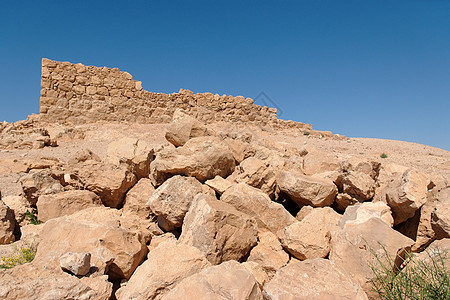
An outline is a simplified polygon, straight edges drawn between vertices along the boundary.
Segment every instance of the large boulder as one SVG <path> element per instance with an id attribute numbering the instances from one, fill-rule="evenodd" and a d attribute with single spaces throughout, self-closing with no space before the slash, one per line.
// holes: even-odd
<path id="1" fill-rule="evenodd" d="M 316 207 L 321 207 L 328 206 L 332 204 L 338 192 L 336 185 L 330 180 L 314 177 L 307 176 L 297 173 L 285 171 L 281 171 L 278 175 L 277 180 L 277 184 L 280 190 L 285 193 L 300 206 L 309 205 Z"/>
<path id="2" fill-rule="evenodd" d="M 198 120 L 184 113 L 181 109 L 178 109 L 174 112 L 172 122 L 167 126 L 167 130 L 165 136 L 167 140 L 171 143 L 176 146 L 183 146 L 188 140 L 196 137 L 207 136 L 215 135 L 214 131 L 208 128 Z"/>
<path id="3" fill-rule="evenodd" d="M 165 300 L 179 300 L 183 299 L 187 300 L 194 299 L 202 300 L 221 299 L 263 300 L 262 294 L 257 281 L 253 275 L 244 267 L 235 261 L 228 261 L 216 266 L 212 266 L 208 268 L 204 269 L 200 272 L 184 279 L 162 298 Z"/>
<path id="4" fill-rule="evenodd" d="M 25 196 L 31 205 L 35 205 L 40 195 L 44 195 L 55 194 L 63 191 L 64 189 L 62 185 L 63 178 L 63 174 L 47 169 L 41 170 L 32 170 L 31 172 L 20 178 L 20 182 Z"/>
<path id="5" fill-rule="evenodd" d="M 37 206 L 38 212 L 38 218 L 41 222 L 45 222 L 51 219 L 66 215 L 70 215 L 71 214 L 89 207 L 98 207 L 103 205 L 99 197 L 93 192 L 85 190 L 74 190 L 72 191 L 67 191 L 51 195 L 43 195 L 38 198 Z"/>
<path id="6" fill-rule="evenodd" d="M 4 270 L 0 271 L 0 299 L 5 300 L 13 299 L 30 300 L 65 299 L 96 300 L 109 300 L 112 294 L 112 283 L 108 282 L 108 278 L 106 275 L 94 277 L 84 277 L 81 279 L 63 272 L 62 270 L 48 270 L 42 267 L 37 267 L 32 264 L 27 264 L 8 270 Z"/>
<path id="7" fill-rule="evenodd" d="M 375 193 L 376 184 L 374 179 L 369 175 L 365 173 L 361 172 L 349 172 L 351 173 L 344 174 L 340 176 L 337 180 L 341 191 L 350 196 L 360 202 L 363 202 L 369 200 L 374 197 Z"/>
<path id="8" fill-rule="evenodd" d="M 157 217 L 158 223 L 163 230 L 171 231 L 182 226 L 183 220 L 194 198 L 197 194 L 202 193 L 203 187 L 199 181 L 193 177 L 186 177 L 178 175 L 169 179 L 156 189 L 156 190 L 148 200 L 147 205 Z"/>
<path id="9" fill-rule="evenodd" d="M 316 258 L 326 258 L 330 251 L 330 244 L 332 233 L 337 230 L 337 226 L 341 216 L 329 207 L 324 208 L 318 208 L 314 209 L 299 222 L 297 222 L 285 228 L 280 235 L 281 235 L 281 244 L 295 257 L 301 260 Z"/>
<path id="10" fill-rule="evenodd" d="M 366 294 L 356 282 L 351 279 L 347 272 L 331 261 L 326 259 L 317 258 L 299 262 L 291 262 L 286 266 L 280 269 L 268 284 L 264 288 L 263 294 L 265 299 L 269 300 L 282 299 L 343 299 L 355 299 L 359 300 L 368 299 Z"/>
<path id="11" fill-rule="evenodd" d="M 392 227 L 394 222 L 391 211 L 390 207 L 386 204 L 382 202 L 363 202 L 365 203 L 358 204 L 351 206 L 347 207 L 344 214 L 339 222 L 342 227 L 354 226 L 365 222 L 371 218 L 379 218 L 388 225 Z"/>
<path id="12" fill-rule="evenodd" d="M 405 253 L 405 251 L 409 251 L 414 242 L 413 240 L 396 231 L 379 218 L 370 218 L 365 222 L 354 226 L 350 226 L 343 228 L 332 235 L 331 244 L 331 249 L 329 258 L 348 272 L 353 280 L 361 285 L 366 292 L 370 292 L 372 287 L 370 282 L 375 278 L 371 266 L 379 267 L 376 256 L 378 256 L 382 262 L 386 263 L 387 254 L 391 260 L 397 263 Z"/>
<path id="13" fill-rule="evenodd" d="M 395 173 L 382 190 L 376 200 L 379 200 L 387 203 L 392 209 L 394 220 L 394 224 L 399 224 L 414 216 L 415 212 L 426 202 L 428 186 L 429 181 L 426 175 L 414 169 L 408 169 L 402 173 Z"/>
<path id="14" fill-rule="evenodd" d="M 117 299 L 122 300 L 135 299 L 133 300 L 160 299 L 181 280 L 201 271 L 203 269 L 210 266 L 210 264 L 201 252 L 197 248 L 190 246 L 176 243 L 176 241 L 166 241 L 159 245 L 149 253 L 145 262 L 137 268 L 135 272 L 126 285 L 118 290 L 116 294 Z"/>
<path id="15" fill-rule="evenodd" d="M 205 184 L 215 191 L 217 194 L 221 195 L 229 188 L 234 185 L 234 182 L 231 181 L 227 179 L 225 179 L 219 176 L 215 176 L 214 178 L 206 181 Z"/>
<path id="16" fill-rule="evenodd" d="M 14 241 L 15 239 L 14 233 L 14 229 L 16 224 L 16 221 L 14 217 L 14 213 L 1 199 L 0 201 L 0 245 L 7 244 Z"/>
<path id="17" fill-rule="evenodd" d="M 247 255 L 252 247 L 257 243 L 257 224 L 255 219 L 237 210 L 230 204 L 220 201 L 209 195 L 198 194 L 194 199 L 188 212 L 185 217 L 182 229 L 182 233 L 179 239 L 180 243 L 187 244 L 198 248 L 212 264 L 219 264 L 224 261 L 231 260 L 238 260 Z"/>
<path id="18" fill-rule="evenodd" d="M 258 234 L 258 243 L 250 252 L 247 262 L 254 262 L 260 265 L 264 271 L 270 278 L 274 275 L 277 270 L 286 265 L 289 261 L 289 254 L 284 251 L 283 248 L 276 235 L 271 232 L 267 231 L 260 231 Z"/>
<path id="19" fill-rule="evenodd" d="M 72 173 L 76 175 L 85 188 L 97 194 L 101 199 L 104 205 L 109 207 L 116 208 L 122 205 L 126 192 L 137 182 L 136 176 L 131 172 L 127 166 L 123 165 L 116 166 L 116 165 L 106 163 L 102 163 L 94 160 L 88 160 L 73 166 Z"/>
<path id="20" fill-rule="evenodd" d="M 235 167 L 235 161 L 233 155 L 228 147 L 219 137 L 199 137 L 191 139 L 183 146 L 175 149 L 164 149 L 159 152 L 150 166 L 151 172 L 151 179 L 155 185 L 160 185 L 166 180 L 172 176 L 177 175 L 183 175 L 195 177 L 202 182 L 213 178 L 218 175 L 224 178 L 233 172 Z"/>
<path id="21" fill-rule="evenodd" d="M 432 213 L 431 224 L 433 229 L 435 233 L 435 237 L 438 239 L 446 238 L 450 238 L 450 187 L 439 190 L 437 197 L 440 199 L 436 203 L 435 207 Z"/>
<path id="22" fill-rule="evenodd" d="M 270 166 L 269 162 L 261 160 L 254 157 L 250 157 L 242 161 L 238 167 L 237 165 L 235 172 L 227 179 L 233 180 L 238 183 L 245 183 L 253 187 L 260 189 L 272 198 L 274 197 L 276 182 L 276 178 L 274 169 Z"/>
<path id="23" fill-rule="evenodd" d="M 147 252 L 147 248 L 142 233 L 130 230 L 123 226 L 123 221 L 120 215 L 120 211 L 104 207 L 88 208 L 68 216 L 52 219 L 46 222 L 40 234 L 40 241 L 35 258 L 33 262 L 34 266 L 41 266 L 50 269 L 59 269 L 59 260 L 61 256 L 68 252 L 86 252 L 91 253 L 91 265 L 96 272 L 103 274 L 108 274 L 110 278 L 117 279 L 128 279 L 136 268 L 144 259 Z"/>
<path id="24" fill-rule="evenodd" d="M 222 195 L 220 199 L 222 201 L 232 205 L 238 210 L 253 217 L 257 220 L 259 227 L 268 229 L 275 234 L 286 227 L 296 222 L 296 220 L 281 204 L 273 202 L 268 196 L 268 195 L 260 190 L 243 183 L 239 183 L 226 190 Z"/>
<path id="25" fill-rule="evenodd" d="M 125 197 L 122 210 L 125 215 L 132 214 L 136 215 L 143 219 L 152 219 L 154 215 L 151 210 L 146 204 L 148 200 L 152 195 L 154 193 L 155 189 L 151 183 L 150 179 L 146 178 L 143 178 L 138 181 L 138 183 L 131 188 L 127 193 Z"/>
<path id="26" fill-rule="evenodd" d="M 26 225 L 30 222 L 29 221 L 27 217 L 27 211 L 30 212 L 32 211 L 32 208 L 29 202 L 22 196 L 16 196 L 10 195 L 12 196 L 7 196 L 2 198 L 3 202 L 14 212 L 14 216 L 18 224 L 22 226 Z"/>

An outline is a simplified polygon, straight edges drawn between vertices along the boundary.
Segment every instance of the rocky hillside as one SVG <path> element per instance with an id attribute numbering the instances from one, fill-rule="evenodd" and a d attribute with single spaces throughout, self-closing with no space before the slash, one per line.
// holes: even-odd
<path id="1" fill-rule="evenodd" d="M 177 109 L 170 124 L 148 124 L 103 122 L 75 125 L 48 124 L 35 115 L 22 122 L 0 124 L 0 265 L 9 269 L 0 269 L 0 299 L 377 299 L 370 286 L 374 276 L 369 264 L 378 264 L 373 252 L 382 256 L 385 250 L 390 257 L 397 260 L 408 252 L 420 252 L 437 244 L 450 251 L 450 152 L 422 145 L 396 141 L 348 138 L 305 128 L 277 128 L 255 124 L 216 122 L 205 124 Z M 33 261 L 24 264 L 14 263 L 15 255 L 24 249 L 37 250 Z"/>

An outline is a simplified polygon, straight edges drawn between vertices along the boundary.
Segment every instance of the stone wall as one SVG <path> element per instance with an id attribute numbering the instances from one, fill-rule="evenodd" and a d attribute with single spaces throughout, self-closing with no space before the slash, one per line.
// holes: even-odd
<path id="1" fill-rule="evenodd" d="M 253 103 L 252 99 L 239 96 L 221 96 L 210 93 L 204 93 L 194 94 L 186 89 L 172 94 L 154 93 L 143 90 L 141 81 L 133 80 L 132 75 L 115 68 L 88 66 L 54 61 L 43 58 L 42 63 L 41 93 L 40 104 L 40 117 L 41 121 L 74 124 L 90 123 L 97 121 L 152 123 L 161 123 L 170 122 L 172 115 L 176 108 L 181 108 L 191 115 L 206 123 L 224 121 L 229 121 L 238 123 L 249 122 L 263 126 L 267 125 L 281 128 L 292 127 L 311 129 L 311 125 L 296 122 L 277 119 L 277 112 L 275 108 L 262 107 Z"/>

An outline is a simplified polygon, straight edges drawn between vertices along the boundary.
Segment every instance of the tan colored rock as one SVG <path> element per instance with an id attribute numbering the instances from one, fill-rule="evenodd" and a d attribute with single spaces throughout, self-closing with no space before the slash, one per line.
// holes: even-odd
<path id="1" fill-rule="evenodd" d="M 63 191 L 63 187 L 61 183 L 62 179 L 62 174 L 56 174 L 50 170 L 46 169 L 42 170 L 34 170 L 28 174 L 20 178 L 20 180 L 25 196 L 31 205 L 36 205 L 39 196 L 44 195 L 55 194 Z"/>
<path id="2" fill-rule="evenodd" d="M 239 164 L 244 160 L 248 158 L 253 156 L 255 154 L 255 150 L 253 146 L 250 144 L 246 142 L 236 139 L 229 138 L 225 138 L 224 140 L 232 152 L 237 163 Z"/>
<path id="3" fill-rule="evenodd" d="M 206 181 L 205 184 L 211 188 L 220 195 L 221 195 L 230 187 L 234 185 L 234 183 L 229 180 L 223 178 L 219 176 L 215 176 L 214 178 Z"/>
<path id="4" fill-rule="evenodd" d="M 366 294 L 357 283 L 350 278 L 347 272 L 331 261 L 326 259 L 317 258 L 299 262 L 292 262 L 278 271 L 269 283 L 264 288 L 263 294 L 265 299 L 271 300 L 280 299 L 354 299 L 360 300 L 368 299 Z"/>
<path id="5" fill-rule="evenodd" d="M 110 299 L 112 292 L 112 283 L 107 281 L 107 276 L 101 276 L 93 278 L 89 278 L 85 277 L 81 280 L 76 277 L 63 272 L 62 270 L 47 270 L 42 267 L 37 267 L 32 264 L 27 264 L 7 270 L 0 271 L 0 299 L 5 300 L 13 299 L 30 300 L 65 299 L 96 300 L 106 300 Z"/>
<path id="6" fill-rule="evenodd" d="M 170 241 L 177 242 L 177 239 L 174 234 L 170 232 L 167 232 L 160 235 L 154 236 L 153 236 L 151 240 L 150 245 L 148 245 L 149 252 L 156 248 L 158 245 L 164 243 L 162 242 Z"/>
<path id="7" fill-rule="evenodd" d="M 331 205 L 333 203 L 338 191 L 336 185 L 330 180 L 306 176 L 296 173 L 285 171 L 280 171 L 277 180 L 277 184 L 280 190 L 285 193 L 300 206 L 309 205 L 316 207 L 322 207 Z"/>
<path id="8" fill-rule="evenodd" d="M 137 181 L 136 177 L 126 166 L 117 166 L 110 164 L 106 164 L 91 160 L 88 160 L 73 167 L 73 172 L 79 179 L 82 184 L 89 190 L 97 194 L 101 199 L 104 205 L 115 208 L 121 205 L 126 193 Z"/>
<path id="9" fill-rule="evenodd" d="M 396 176 L 388 183 L 386 187 L 381 193 L 380 200 L 387 203 L 392 209 L 394 220 L 394 224 L 399 224 L 414 216 L 414 213 L 426 202 L 427 196 L 427 188 L 429 181 L 426 175 L 414 169 L 409 169 L 399 176 Z"/>
<path id="10" fill-rule="evenodd" d="M 257 281 L 259 285 L 261 290 L 262 290 L 262 288 L 270 279 L 266 272 L 264 270 L 262 266 L 257 263 L 253 261 L 247 261 L 241 264 L 244 268 L 245 268 L 254 276 Z"/>
<path id="11" fill-rule="evenodd" d="M 308 147 L 308 154 L 303 157 L 303 168 L 302 168 L 306 175 L 310 176 L 312 175 L 329 171 L 336 171 L 340 169 L 340 162 L 336 156 L 327 152 L 315 149 L 311 147 Z"/>
<path id="12" fill-rule="evenodd" d="M 146 204 L 151 195 L 154 193 L 155 189 L 151 183 L 150 179 L 143 178 L 138 181 L 138 183 L 131 188 L 126 194 L 122 210 L 124 214 L 134 214 L 144 219 L 152 219 L 154 215 L 151 210 Z"/>
<path id="13" fill-rule="evenodd" d="M 158 223 L 161 228 L 167 231 L 171 231 L 182 226 L 184 218 L 194 198 L 197 194 L 202 193 L 203 188 L 201 183 L 193 177 L 186 177 L 178 175 L 170 178 L 157 188 L 148 201 L 147 205 L 157 217 Z"/>
<path id="14" fill-rule="evenodd" d="M 99 162 L 101 161 L 100 157 L 88 149 L 83 149 L 79 151 L 77 151 L 75 155 L 69 159 L 68 163 L 72 165 L 75 165 L 86 161 L 91 160 Z"/>
<path id="15" fill-rule="evenodd" d="M 121 300 L 136 299 L 134 300 L 155 299 L 160 299 L 178 283 L 183 279 L 188 277 L 211 265 L 197 248 L 183 244 L 179 244 L 174 241 L 168 241 L 159 245 L 149 253 L 146 261 L 141 265 L 137 269 L 126 285 L 118 290 L 116 294 L 117 299 Z"/>
<path id="16" fill-rule="evenodd" d="M 14 230 L 16 223 L 16 221 L 14 217 L 14 213 L 1 199 L 0 201 L 0 245 L 7 244 L 14 241 L 15 239 L 14 234 Z"/>
<path id="17" fill-rule="evenodd" d="M 281 204 L 271 201 L 267 194 L 256 188 L 250 186 L 244 183 L 239 183 L 226 190 L 221 196 L 220 200 L 229 204 L 230 204 L 238 210 L 256 219 L 259 227 L 268 229 L 275 234 L 286 227 L 296 222 L 296 220 Z"/>
<path id="18" fill-rule="evenodd" d="M 313 211 L 314 211 L 314 208 L 311 206 L 303 206 L 298 213 L 297 212 L 296 218 L 298 221 L 302 221 L 305 217 Z"/>
<path id="19" fill-rule="evenodd" d="M 330 250 L 330 242 L 332 233 L 336 231 L 340 216 L 340 215 L 328 207 L 325 208 L 317 208 L 303 218 L 302 221 L 295 223 L 285 228 L 280 234 L 281 238 L 280 240 L 282 245 L 295 257 L 301 260 L 316 258 L 326 258 Z"/>
<path id="20" fill-rule="evenodd" d="M 198 273 L 186 278 L 180 282 L 169 292 L 161 299 L 167 300 L 192 299 L 202 299 L 206 300 L 215 299 L 224 299 L 224 297 L 231 299 L 254 300 L 261 300 L 263 299 L 259 285 L 254 276 L 244 267 L 235 261 L 228 261 L 218 265 L 204 269 Z"/>
<path id="21" fill-rule="evenodd" d="M 373 264 L 377 267 L 377 262 L 376 257 L 372 254 L 372 250 L 375 253 L 384 261 L 385 249 L 391 259 L 396 260 L 396 255 L 405 255 L 403 250 L 409 250 L 413 244 L 415 242 L 396 231 L 379 218 L 370 218 L 369 220 L 356 226 L 347 227 L 338 231 L 332 235 L 331 248 L 329 258 L 348 272 L 353 280 L 361 285 L 368 294 L 372 287 L 370 282 L 374 278 L 374 274 L 369 264 Z"/>
<path id="22" fill-rule="evenodd" d="M 390 207 L 386 204 L 382 202 L 367 202 L 355 205 L 347 207 L 344 214 L 340 220 L 339 223 L 341 227 L 345 227 L 354 226 L 363 223 L 367 221 L 371 218 L 379 218 L 389 226 L 392 227 L 394 222 L 391 211 Z"/>
<path id="23" fill-rule="evenodd" d="M 238 183 L 245 183 L 256 188 L 260 189 L 272 198 L 274 197 L 276 182 L 275 172 L 267 161 L 263 161 L 257 158 L 253 157 L 249 157 L 241 162 L 232 175 L 228 179 L 233 180 Z"/>
<path id="24" fill-rule="evenodd" d="M 264 232 L 260 231 L 258 234 L 258 243 L 250 252 L 247 262 L 254 262 L 260 265 L 264 271 L 270 278 L 274 275 L 277 270 L 286 265 L 289 261 L 289 255 L 284 250 L 276 235 L 268 231 Z"/>
<path id="25" fill-rule="evenodd" d="M 345 193 L 340 193 L 336 196 L 335 200 L 336 208 L 339 212 L 343 213 L 348 207 L 362 202 L 352 196 Z"/>
<path id="26" fill-rule="evenodd" d="M 231 260 L 238 260 L 245 256 L 256 243 L 257 239 L 257 224 L 255 220 L 249 216 L 236 210 L 233 206 L 227 203 L 220 201 L 209 195 L 198 194 L 194 199 L 188 212 L 185 217 L 182 229 L 182 233 L 179 239 L 180 243 L 190 245 L 198 248 L 212 264 L 219 264 L 224 261 Z"/>
<path id="27" fill-rule="evenodd" d="M 363 202 L 369 200 L 374 197 L 375 193 L 375 181 L 372 177 L 365 173 L 361 172 L 351 172 L 344 175 L 338 180 L 343 192 L 351 196 L 356 199 L 360 202 Z"/>
<path id="28" fill-rule="evenodd" d="M 79 253 L 67 252 L 61 256 L 59 260 L 60 262 L 61 269 L 75 275 L 82 276 L 86 275 L 89 271 L 90 267 L 91 254 L 84 252 Z"/>
<path id="29" fill-rule="evenodd" d="M 30 222 L 27 219 L 27 211 L 31 212 L 32 210 L 31 206 L 25 198 L 21 196 L 7 196 L 2 198 L 3 202 L 14 212 L 14 216 L 16 220 L 19 225 L 26 225 Z"/>
<path id="30" fill-rule="evenodd" d="M 216 134 L 199 121 L 183 112 L 181 109 L 176 109 L 174 113 L 172 122 L 168 125 L 167 130 L 165 136 L 167 140 L 171 143 L 176 146 L 183 146 L 189 139 L 197 137 L 206 136 L 211 136 Z"/>
<path id="31" fill-rule="evenodd" d="M 44 195 L 40 196 L 37 202 L 38 218 L 41 222 L 45 222 L 51 219 L 66 215 L 69 215 L 86 208 L 103 206 L 99 197 L 93 192 L 85 190 L 75 190 L 73 191 L 67 191 L 51 195 Z"/>
<path id="32" fill-rule="evenodd" d="M 434 230 L 436 239 L 450 238 L 450 187 L 440 190 L 437 196 L 439 200 L 437 201 L 434 209 L 431 216 L 431 221 L 432 229 Z"/>
<path id="33" fill-rule="evenodd" d="M 140 232 L 130 231 L 122 226 L 122 220 L 120 216 L 120 211 L 104 207 L 90 208 L 83 210 L 71 215 L 49 220 L 45 224 L 40 234 L 40 241 L 35 258 L 33 262 L 34 266 L 45 266 L 48 270 L 59 269 L 59 258 L 64 254 L 68 252 L 88 252 L 92 254 L 91 265 L 101 274 L 107 274 L 112 278 L 119 279 L 123 278 L 128 279 L 136 268 L 143 260 L 147 252 L 147 248 L 144 240 Z"/>
<path id="34" fill-rule="evenodd" d="M 151 176 L 152 182 L 156 185 L 162 184 L 165 180 L 174 175 L 183 175 L 195 177 L 202 182 L 213 178 L 218 175 L 224 178 L 233 172 L 235 167 L 235 161 L 233 155 L 227 145 L 217 137 L 198 137 L 189 140 L 185 145 L 176 149 L 164 149 L 158 153 L 155 160 L 151 164 Z"/>

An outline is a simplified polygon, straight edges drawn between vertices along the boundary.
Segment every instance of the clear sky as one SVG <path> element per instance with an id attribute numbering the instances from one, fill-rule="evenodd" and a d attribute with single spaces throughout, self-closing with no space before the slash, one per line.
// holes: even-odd
<path id="1" fill-rule="evenodd" d="M 279 117 L 312 124 L 315 129 L 326 130 L 352 137 L 372 137 L 416 142 L 450 150 L 450 0 L 327 0 L 279 1 L 92 1 L 0 1 L 0 121 L 17 121 L 39 111 L 40 67 L 42 57 L 58 60 L 97 66 L 117 67 L 132 74 L 148 91 L 171 93 L 183 88 L 198 92 L 208 92 L 255 98 L 263 90 L 281 110 Z"/>

